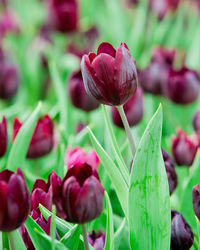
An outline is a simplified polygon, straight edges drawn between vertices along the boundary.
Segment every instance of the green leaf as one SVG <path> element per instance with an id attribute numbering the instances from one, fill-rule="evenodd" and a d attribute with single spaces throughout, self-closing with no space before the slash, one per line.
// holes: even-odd
<path id="1" fill-rule="evenodd" d="M 170 248 L 170 228 L 171 221 L 170 217 L 171 213 L 170 208 L 170 202 L 168 181 L 161 151 L 162 114 L 162 109 L 160 105 L 158 110 L 150 121 L 143 135 L 137 150 L 135 157 L 131 174 L 131 179 L 129 193 L 129 220 L 130 242 L 131 249 L 138 250 L 144 249 L 153 250 L 166 250 Z"/>
<path id="2" fill-rule="evenodd" d="M 106 231 L 106 235 L 105 248 L 103 249 L 108 250 L 114 250 L 114 236 L 113 219 L 113 214 L 111 205 L 109 197 L 106 191 L 105 194 L 107 209 L 107 220 Z"/>
<path id="3" fill-rule="evenodd" d="M 16 169 L 19 165 L 21 167 L 26 157 L 27 152 L 30 141 L 35 128 L 37 122 L 39 117 L 41 107 L 41 103 L 40 101 L 38 105 L 36 108 L 30 116 L 25 122 L 22 126 L 17 135 L 8 157 L 7 167 L 9 170 L 16 171 Z"/>
<path id="4" fill-rule="evenodd" d="M 21 235 L 18 229 L 17 230 L 10 232 L 8 235 L 9 240 L 13 242 L 12 243 L 16 249 L 25 250 L 26 250 L 26 247 L 23 240 L 22 239 Z"/>
<path id="5" fill-rule="evenodd" d="M 89 135 L 90 133 L 90 138 L 95 149 L 100 159 L 102 164 L 110 179 L 114 187 L 121 205 L 126 217 L 128 216 L 128 189 L 127 185 L 124 180 L 119 170 L 110 157 L 105 151 L 98 141 L 93 133 L 89 127 L 88 126 Z"/>
<path id="6" fill-rule="evenodd" d="M 115 250 L 118 250 L 120 245 L 121 240 L 123 235 L 124 228 L 126 224 L 126 219 L 125 217 L 122 221 L 121 225 L 119 226 L 115 234 L 114 235 L 114 242 Z"/>
<path id="7" fill-rule="evenodd" d="M 78 249 L 80 238 L 81 229 L 80 225 L 76 225 L 74 226 L 64 235 L 60 241 L 60 242 L 64 244 L 67 248 L 75 250 Z"/>
<path id="8" fill-rule="evenodd" d="M 51 222 L 50 231 L 52 243 L 51 244 L 51 249 L 54 250 L 55 250 L 55 245 L 56 229 L 55 217 L 56 215 L 56 208 L 54 204 L 52 207 L 52 213 Z"/>

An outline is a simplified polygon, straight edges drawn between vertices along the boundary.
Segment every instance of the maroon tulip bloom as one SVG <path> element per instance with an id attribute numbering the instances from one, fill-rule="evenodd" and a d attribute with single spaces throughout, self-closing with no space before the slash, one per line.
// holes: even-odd
<path id="1" fill-rule="evenodd" d="M 47 155 L 52 149 L 54 145 L 53 128 L 53 123 L 51 119 L 48 115 L 45 115 L 44 117 L 38 120 L 36 127 L 34 132 L 28 149 L 27 158 L 28 158 L 32 159 L 41 157 Z M 14 119 L 13 132 L 13 142 L 22 124 L 17 118 L 16 118 Z"/>
<path id="2" fill-rule="evenodd" d="M 193 244 L 194 237 L 192 231 L 190 227 L 185 220 L 181 214 L 174 210 L 172 210 L 171 213 L 171 250 L 186 250 L 190 249 Z"/>
<path id="3" fill-rule="evenodd" d="M 7 134 L 7 122 L 5 117 L 3 117 L 2 120 L 2 122 L 0 122 L 0 157 L 4 156 L 5 152 L 6 154 L 7 144 L 8 137 Z"/>
<path id="4" fill-rule="evenodd" d="M 200 138 L 200 110 L 198 110 L 195 115 L 193 121 L 193 126 L 195 131 Z"/>
<path id="5" fill-rule="evenodd" d="M 138 124 L 141 120 L 143 116 L 143 92 L 140 86 L 139 85 L 134 95 L 130 98 L 128 102 L 124 104 L 124 110 L 130 127 Z M 124 128 L 123 123 L 120 116 L 118 111 L 116 107 L 112 107 L 112 118 L 115 125 L 121 128 Z"/>
<path id="6" fill-rule="evenodd" d="M 88 240 L 91 246 L 96 250 L 102 250 L 104 249 L 105 241 L 105 233 L 101 232 L 96 233 L 94 230 L 93 230 L 91 234 L 88 234 Z"/>
<path id="7" fill-rule="evenodd" d="M 78 4 L 76 0 L 50 0 L 47 2 L 48 6 L 48 22 L 50 26 L 54 29 L 64 33 L 68 32 L 72 32 L 77 30 L 78 22 Z"/>
<path id="8" fill-rule="evenodd" d="M 98 49 L 97 54 L 93 53 L 83 56 L 81 64 L 81 68 L 84 82 L 85 88 L 88 94 L 94 97 L 101 103 L 113 106 L 125 104 L 135 92 L 137 87 L 137 73 L 135 64 L 135 60 L 131 57 L 130 53 L 125 43 L 122 43 L 116 51 L 109 43 L 101 43 Z"/>
<path id="9" fill-rule="evenodd" d="M 162 149 L 162 153 L 165 165 L 165 167 L 167 175 L 169 187 L 170 195 L 172 194 L 176 187 L 178 182 L 177 177 L 177 176 L 173 160 L 172 159 L 167 152 Z"/>
<path id="10" fill-rule="evenodd" d="M 187 136 L 187 134 L 183 131 L 179 130 L 177 134 L 177 137 L 173 138 L 172 145 L 172 153 L 176 163 L 180 166 L 191 166 L 193 163 L 199 145 L 198 140 L 198 139 L 195 134 L 191 137 Z"/>
<path id="11" fill-rule="evenodd" d="M 84 111 L 88 112 L 94 110 L 98 108 L 100 104 L 95 98 L 87 94 L 86 90 L 85 89 L 82 77 L 81 71 L 73 72 L 69 80 L 68 91 L 70 98 L 71 101 L 74 106 Z"/>
<path id="12" fill-rule="evenodd" d="M 0 198 L 1 202 L 0 209 L 0 231 L 7 232 L 13 231 L 22 225 L 26 219 L 28 215 L 30 207 L 30 198 L 27 186 L 23 175 L 20 169 L 17 169 L 17 173 L 7 170 L 0 172 Z"/>
<path id="13" fill-rule="evenodd" d="M 197 185 L 193 187 L 192 193 L 193 203 L 193 207 L 195 214 L 200 221 L 200 196 L 199 189 L 199 185 Z"/>
<path id="14" fill-rule="evenodd" d="M 197 71 L 188 69 L 189 68 L 183 67 L 179 70 L 170 69 L 168 81 L 164 92 L 167 97 L 172 101 L 175 103 L 180 104 L 189 104 L 193 102 L 198 98 L 200 89 L 200 79 L 198 75 Z"/>
<path id="15" fill-rule="evenodd" d="M 66 220 L 73 223 L 77 223 L 82 224 L 91 221 L 96 218 L 101 214 L 103 206 L 104 189 L 101 184 L 96 170 L 87 164 L 78 165 L 78 164 L 70 168 L 67 173 L 63 181 L 62 188 L 62 192 L 63 208 L 67 216 Z"/>
<path id="16" fill-rule="evenodd" d="M 146 92 L 157 95 L 161 95 L 163 93 L 163 89 L 164 87 L 167 83 L 169 74 L 169 70 L 172 66 L 174 61 L 175 55 L 175 50 L 163 49 L 165 48 L 158 47 L 154 52 L 149 66 L 145 69 L 140 71 L 139 74 L 139 81 L 142 87 Z"/>

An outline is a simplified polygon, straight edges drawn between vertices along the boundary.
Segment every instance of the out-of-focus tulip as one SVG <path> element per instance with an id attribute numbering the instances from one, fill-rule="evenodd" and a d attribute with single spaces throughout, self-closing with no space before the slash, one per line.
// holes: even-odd
<path id="1" fill-rule="evenodd" d="M 91 234 L 88 234 L 88 240 L 92 247 L 96 250 L 102 250 L 104 249 L 105 241 L 105 233 L 101 232 L 96 233 L 94 230 L 93 230 Z"/>
<path id="2" fill-rule="evenodd" d="M 47 155 L 52 150 L 54 143 L 53 123 L 49 115 L 45 115 L 44 117 L 38 120 L 36 127 L 34 132 L 28 149 L 27 158 L 28 158 L 32 159 L 41 157 Z M 16 118 L 14 119 L 13 132 L 13 142 L 22 124 L 17 118 Z"/>
<path id="3" fill-rule="evenodd" d="M 76 31 L 78 26 L 78 2 L 75 0 L 49 0 L 48 2 L 47 0 L 48 14 L 48 24 L 54 29 L 64 33 Z"/>
<path id="4" fill-rule="evenodd" d="M 200 110 L 198 110 L 195 115 L 193 121 L 193 126 L 195 131 L 200 138 Z"/>
<path id="5" fill-rule="evenodd" d="M 82 76 L 81 71 L 73 72 L 69 80 L 68 91 L 70 98 L 71 101 L 74 106 L 82 110 L 87 112 L 92 111 L 98 108 L 100 104 L 95 98 L 87 94 L 86 90 L 85 89 Z"/>
<path id="6" fill-rule="evenodd" d="M 7 122 L 5 117 L 3 117 L 2 120 L 2 122 L 0 122 L 0 157 L 4 156 L 5 152 L 6 154 L 7 144 L 8 137 L 7 134 Z"/>
<path id="7" fill-rule="evenodd" d="M 177 165 L 182 166 L 191 166 L 194 160 L 199 144 L 197 136 L 194 134 L 193 136 L 189 137 L 184 131 L 180 130 L 177 133 L 177 137 L 174 137 L 172 141 L 172 153 L 174 158 Z"/>
<path id="8" fill-rule="evenodd" d="M 170 192 L 170 196 L 172 194 L 176 187 L 178 182 L 177 180 L 177 176 L 173 160 L 172 159 L 167 152 L 162 149 L 162 153 L 165 165 L 165 167 L 167 175 L 169 187 Z"/>
<path id="9" fill-rule="evenodd" d="M 199 185 L 197 185 L 193 187 L 192 193 L 193 203 L 193 207 L 195 214 L 200 221 L 200 196 L 199 189 Z"/>
<path id="10" fill-rule="evenodd" d="M 0 198 L 1 202 L 0 211 L 0 231 L 7 232 L 13 231 L 14 230 L 21 226 L 26 219 L 28 215 L 30 207 L 30 198 L 27 186 L 23 175 L 20 169 L 17 169 L 17 173 L 7 170 L 0 172 Z"/>
<path id="11" fill-rule="evenodd" d="M 152 94 L 159 95 L 163 94 L 163 89 L 164 87 L 167 83 L 169 74 L 169 70 L 172 66 L 174 61 L 175 55 L 175 50 L 171 50 L 159 47 L 153 53 L 151 61 L 149 65 L 146 69 L 140 70 L 138 75 L 139 77 L 139 81 L 143 89 L 147 92 Z"/>
<path id="12" fill-rule="evenodd" d="M 174 210 L 172 210 L 171 213 L 171 250 L 186 250 L 190 249 L 193 244 L 193 239 L 194 239 L 192 231 L 190 227 L 185 220 L 181 214 Z"/>
<path id="13" fill-rule="evenodd" d="M 164 93 L 169 99 L 175 103 L 184 105 L 185 104 L 189 104 L 193 102 L 198 98 L 200 89 L 200 79 L 197 71 L 188 69 L 184 66 L 179 70 L 170 69 L 167 84 L 165 87 Z"/>
<path id="14" fill-rule="evenodd" d="M 84 123 L 78 123 L 76 127 L 76 132 L 77 134 L 81 132 L 86 126 Z"/>
<path id="15" fill-rule="evenodd" d="M 101 184 L 96 170 L 87 164 L 80 165 L 75 165 L 69 169 L 63 181 L 62 188 L 62 194 L 63 208 L 67 216 L 66 220 L 73 223 L 77 223 L 82 224 L 91 221 L 96 218 L 101 214 L 103 206 L 104 189 Z"/>
<path id="16" fill-rule="evenodd" d="M 9 11 L 7 10 L 2 13 L 0 13 L 0 40 L 4 38 L 4 36 L 8 33 L 19 33 L 19 25 L 16 16 L 14 15 L 16 14 L 11 11 Z"/>
<path id="17" fill-rule="evenodd" d="M 116 51 L 111 44 L 107 43 L 101 43 L 98 49 L 97 54 L 93 53 L 89 53 L 88 55 L 84 55 L 81 62 L 81 67 L 85 88 L 88 94 L 94 97 L 101 103 L 113 106 L 121 105 L 127 102 L 135 92 L 137 87 L 137 73 L 136 69 L 135 60 L 131 56 L 129 51 L 125 43 L 122 43 Z"/>
<path id="18" fill-rule="evenodd" d="M 141 120 L 143 116 L 143 92 L 140 86 L 138 86 L 136 91 L 134 95 L 130 98 L 128 102 L 124 104 L 124 111 L 128 121 L 130 127 L 138 124 Z M 124 128 L 123 123 L 121 119 L 120 115 L 116 107 L 112 107 L 112 118 L 115 125 L 121 128 Z"/>
<path id="19" fill-rule="evenodd" d="M 79 165 L 86 163 L 92 167 L 93 168 L 97 170 L 99 166 L 100 162 L 99 158 L 94 150 L 90 151 L 88 154 L 85 153 L 82 148 L 78 147 L 77 147 L 73 149 L 69 146 L 68 146 L 66 155 L 65 162 L 68 168 L 68 169 L 72 167 L 74 166 L 72 165 L 81 164 Z"/>

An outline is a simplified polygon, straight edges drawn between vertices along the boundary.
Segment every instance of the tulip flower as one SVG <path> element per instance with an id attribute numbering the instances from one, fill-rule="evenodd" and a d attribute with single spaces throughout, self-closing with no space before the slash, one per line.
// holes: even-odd
<path id="1" fill-rule="evenodd" d="M 91 151 L 87 154 L 84 152 L 82 148 L 78 147 L 77 147 L 73 149 L 69 146 L 68 146 L 66 155 L 65 162 L 68 168 L 68 169 L 72 167 L 77 164 L 81 164 L 79 165 L 86 163 L 92 167 L 97 170 L 99 166 L 100 162 L 99 158 L 94 150 Z"/>
<path id="2" fill-rule="evenodd" d="M 200 196 L 199 189 L 199 185 L 197 185 L 193 187 L 192 193 L 193 203 L 193 207 L 195 214 L 200 221 Z"/>
<path id="3" fill-rule="evenodd" d="M 48 18 L 48 22 L 50 26 L 54 29 L 64 33 L 68 32 L 72 32 L 77 30 L 78 22 L 78 2 L 75 0 L 49 0 L 48 2 L 47 0 Z"/>
<path id="4" fill-rule="evenodd" d="M 5 152 L 6 153 L 8 136 L 7 135 L 7 122 L 5 116 L 2 118 L 2 122 L 0 122 L 0 157 L 4 156 Z"/>
<path id="5" fill-rule="evenodd" d="M 86 90 L 85 89 L 82 77 L 81 71 L 73 72 L 69 80 L 68 91 L 70 98 L 71 101 L 74 106 L 82 110 L 87 112 L 92 111 L 98 108 L 100 104 L 95 98 L 87 94 Z"/>
<path id="6" fill-rule="evenodd" d="M 125 43 L 122 43 L 116 51 L 111 44 L 107 43 L 101 43 L 98 49 L 97 54 L 93 53 L 89 53 L 88 55 L 84 55 L 81 62 L 81 67 L 85 88 L 88 94 L 94 97 L 101 103 L 113 106 L 121 105 L 127 102 L 135 92 L 137 87 L 137 73 L 135 64 L 135 60 L 131 57 L 130 53 Z"/>
<path id="7" fill-rule="evenodd" d="M 53 128 L 53 123 L 51 119 L 48 115 L 45 115 L 44 117 L 38 120 L 36 127 L 30 142 L 28 150 L 27 157 L 28 158 L 32 159 L 41 157 L 47 155 L 52 149 L 54 145 Z M 13 132 L 13 142 L 22 124 L 17 118 L 16 118 L 14 119 Z"/>
<path id="8" fill-rule="evenodd" d="M 139 85 L 134 95 L 130 98 L 128 102 L 124 104 L 124 111 L 128 121 L 130 127 L 138 124 L 141 120 L 143 116 L 143 92 L 141 87 Z M 112 118 L 115 125 L 121 128 L 124 128 L 124 126 L 117 108 L 113 107 L 112 108 Z"/>
<path id="9" fill-rule="evenodd" d="M 198 110 L 195 115 L 193 119 L 193 126 L 195 131 L 200 138 L 200 110 Z"/>
<path id="10" fill-rule="evenodd" d="M 190 249 L 193 244 L 194 237 L 192 231 L 190 227 L 185 220 L 181 214 L 174 210 L 172 210 L 171 213 L 171 250 L 186 250 Z"/>
<path id="11" fill-rule="evenodd" d="M 200 89 L 200 79 L 197 71 L 188 69 L 184 66 L 179 70 L 170 69 L 169 74 L 169 76 L 166 87 L 164 91 L 165 95 L 172 101 L 177 104 L 181 104 L 184 105 L 189 104 L 193 102 L 198 98 Z"/>
<path id="12" fill-rule="evenodd" d="M 168 180 L 170 195 L 172 194 L 175 189 L 177 185 L 177 176 L 173 160 L 172 159 L 167 152 L 162 149 L 162 153 L 164 161 L 166 171 Z"/>
<path id="13" fill-rule="evenodd" d="M 5 170 L 0 172 L 0 198 L 1 202 L 0 211 L 0 231 L 7 232 L 13 231 L 22 225 L 26 219 L 28 215 L 30 207 L 30 198 L 27 186 L 23 175 L 20 169 L 17 169 L 17 173 L 11 172 L 13 171 Z"/>
<path id="14" fill-rule="evenodd" d="M 84 123 L 78 123 L 76 126 L 76 134 L 80 133 L 86 126 Z"/>
<path id="15" fill-rule="evenodd" d="M 104 249 L 105 241 L 105 233 L 101 232 L 96 233 L 94 230 L 93 230 L 91 234 L 88 234 L 88 240 L 91 246 L 96 250 L 102 250 Z"/>
<path id="16" fill-rule="evenodd" d="M 89 165 L 85 163 L 86 164 L 77 164 L 70 168 L 67 173 L 63 180 L 62 189 L 62 194 L 63 208 L 67 216 L 66 220 L 70 222 L 75 223 L 83 224 L 87 222 L 91 221 L 96 218 L 101 214 L 103 206 L 104 189 L 101 184 L 96 170 Z"/>
<path id="17" fill-rule="evenodd" d="M 197 150 L 199 145 L 197 136 L 194 134 L 193 136 L 189 137 L 184 131 L 180 130 L 177 133 L 177 137 L 174 137 L 172 143 L 172 153 L 175 161 L 177 165 L 182 166 L 191 166 L 193 162 L 196 155 Z"/>

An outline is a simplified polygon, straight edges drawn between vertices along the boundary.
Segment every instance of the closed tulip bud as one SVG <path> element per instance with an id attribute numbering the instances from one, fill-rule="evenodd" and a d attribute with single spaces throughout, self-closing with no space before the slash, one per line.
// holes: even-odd
<path id="1" fill-rule="evenodd" d="M 50 26 L 51 27 L 56 30 L 64 33 L 76 31 L 77 30 L 78 22 L 78 2 L 75 0 L 50 0 L 47 2 L 48 12 L 48 22 Z"/>
<path id="2" fill-rule="evenodd" d="M 62 188 L 62 194 L 63 208 L 67 216 L 66 220 L 70 222 L 75 223 L 83 224 L 91 221 L 96 218 L 101 214 L 103 206 L 104 189 L 101 184 L 96 170 L 87 164 L 80 165 L 75 165 L 69 169 L 63 181 Z"/>
<path id="3" fill-rule="evenodd" d="M 183 131 L 181 130 L 180 129 L 177 133 L 177 137 L 174 137 L 172 141 L 172 153 L 175 161 L 177 165 L 182 166 L 191 166 L 193 163 L 199 145 L 198 140 L 198 138 L 194 135 L 190 137 Z"/>
<path id="4" fill-rule="evenodd" d="M 68 146 L 65 160 L 66 166 L 67 164 L 68 169 L 72 167 L 74 167 L 72 166 L 78 164 L 80 165 L 86 163 L 91 166 L 97 170 L 100 164 L 100 161 L 98 156 L 94 150 L 91 151 L 87 154 L 84 152 L 82 148 L 78 147 L 76 147 L 73 149 L 69 146 Z"/>
<path id="5" fill-rule="evenodd" d="M 167 83 L 164 93 L 170 100 L 177 104 L 181 104 L 184 105 L 189 104 L 193 102 L 198 98 L 200 89 L 200 79 L 198 75 L 197 71 L 188 69 L 189 68 L 183 67 L 179 70 L 170 69 L 169 73 L 169 77 Z"/>
<path id="6" fill-rule="evenodd" d="M 7 232 L 13 231 L 22 225 L 26 219 L 28 215 L 30 207 L 30 198 L 27 186 L 23 175 L 20 169 L 17 169 L 17 173 L 7 170 L 0 172 L 0 198 L 1 202 L 0 211 L 0 231 Z"/>
<path id="7" fill-rule="evenodd" d="M 195 115 L 193 121 L 193 126 L 195 131 L 200 138 L 200 110 L 198 110 Z"/>
<path id="8" fill-rule="evenodd" d="M 194 239 L 192 231 L 190 227 L 185 220 L 181 214 L 174 210 L 172 210 L 171 213 L 171 250 L 186 250 L 190 249 L 193 244 L 193 241 Z"/>
<path id="9" fill-rule="evenodd" d="M 74 106 L 84 111 L 88 112 L 94 110 L 98 108 L 100 104 L 95 98 L 87 94 L 86 90 L 85 89 L 82 77 L 81 71 L 77 71 L 79 72 L 74 72 L 71 76 L 69 80 L 68 91 L 70 98 L 71 101 Z"/>
<path id="10" fill-rule="evenodd" d="M 51 119 L 48 115 L 45 115 L 44 117 L 38 120 L 36 127 L 30 142 L 28 150 L 27 157 L 28 158 L 32 159 L 41 157 L 46 155 L 51 152 L 52 149 L 54 145 L 53 123 Z M 14 119 L 13 132 L 13 142 L 22 124 L 17 118 L 16 118 Z"/>
<path id="11" fill-rule="evenodd" d="M 8 137 L 7 134 L 7 122 L 5 117 L 3 117 L 2 120 L 2 122 L 0 122 L 0 157 L 4 156 L 5 152 L 6 154 L 7 144 Z"/>
<path id="12" fill-rule="evenodd" d="M 91 234 L 88 234 L 88 240 L 91 246 L 96 250 L 102 250 L 104 249 L 105 241 L 105 233 L 101 232 L 96 233 L 94 230 L 93 230 Z"/>
<path id="13" fill-rule="evenodd" d="M 113 106 L 121 105 L 127 102 L 135 92 L 137 87 L 137 73 L 136 69 L 135 60 L 131 56 L 129 51 L 125 43 L 122 43 L 116 51 L 111 44 L 107 43 L 101 43 L 98 49 L 97 54 L 93 53 L 89 53 L 88 55 L 84 55 L 81 62 L 81 69 L 83 77 L 85 88 L 88 94 L 94 97 L 101 103 Z"/>
<path id="14" fill-rule="evenodd" d="M 141 120 L 143 116 L 143 92 L 140 86 L 138 86 L 136 91 L 134 95 L 129 99 L 127 103 L 124 104 L 123 108 L 129 124 L 129 126 L 133 126 L 138 124 Z M 112 107 L 112 118 L 115 125 L 121 128 L 124 128 L 123 123 L 121 119 L 120 115 L 116 107 Z"/>
<path id="15" fill-rule="evenodd" d="M 172 159 L 167 152 L 162 149 L 162 153 L 164 161 L 166 171 L 168 180 L 170 195 L 172 194 L 175 189 L 177 185 L 177 176 L 173 160 Z"/>
<path id="16" fill-rule="evenodd" d="M 80 133 L 86 126 L 86 124 L 82 123 L 78 123 L 76 126 L 76 134 Z"/>
<path id="17" fill-rule="evenodd" d="M 193 187 L 192 193 L 193 203 L 193 207 L 195 214 L 200 221 L 200 196 L 199 189 L 199 185 L 197 185 Z"/>

